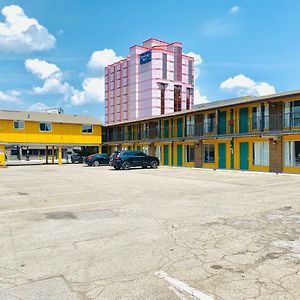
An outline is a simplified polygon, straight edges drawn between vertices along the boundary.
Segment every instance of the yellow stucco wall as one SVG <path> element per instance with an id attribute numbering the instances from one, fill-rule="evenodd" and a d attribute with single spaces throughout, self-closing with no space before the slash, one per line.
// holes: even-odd
<path id="1" fill-rule="evenodd" d="M 257 166 L 253 165 L 253 142 L 268 142 L 269 140 L 268 138 L 254 137 L 248 137 L 246 138 L 236 138 L 234 141 L 235 145 L 234 146 L 234 165 L 235 169 L 240 169 L 240 146 L 239 144 L 243 142 L 248 142 L 248 154 L 248 158 L 249 170 L 258 171 L 269 171 L 269 166 Z"/>
<path id="2" fill-rule="evenodd" d="M 168 165 L 172 165 L 172 154 L 171 143 L 161 142 L 155 142 L 154 145 L 156 147 L 161 147 L 161 157 L 160 164 L 163 165 L 165 164 L 163 163 L 165 158 L 164 155 L 164 145 L 167 145 L 168 147 Z"/>
<path id="3" fill-rule="evenodd" d="M 5 166 L 6 162 L 5 161 L 5 147 L 4 145 L 0 145 L 0 167 L 1 167 Z"/>
<path id="4" fill-rule="evenodd" d="M 101 144 L 102 136 L 101 125 L 93 125 L 93 133 L 82 133 L 82 124 L 72 124 L 52 123 L 52 132 L 40 132 L 40 122 L 26 121 L 24 122 L 25 126 L 24 129 L 13 129 L 13 120 L 0 120 L 0 143 L 25 143 L 32 144 L 30 143 L 43 144 L 56 144 L 54 145 L 62 144 L 91 145 L 96 145 Z"/>
<path id="5" fill-rule="evenodd" d="M 230 153 L 230 139 L 206 139 L 204 140 L 203 141 L 203 145 L 208 144 L 213 144 L 215 147 L 215 162 L 213 163 L 204 163 L 203 161 L 203 168 L 210 168 L 215 169 L 219 168 L 219 149 L 218 144 L 222 144 L 225 143 L 226 145 L 226 169 L 230 169 L 230 158 L 231 160 Z"/>
<path id="6" fill-rule="evenodd" d="M 193 162 L 185 162 L 185 145 L 195 145 L 195 141 L 186 141 L 184 142 L 174 142 L 173 145 L 173 165 L 176 166 L 177 166 L 177 159 L 178 155 L 177 150 L 177 145 L 182 145 L 182 166 L 187 167 L 194 167 L 195 165 L 195 163 Z"/>

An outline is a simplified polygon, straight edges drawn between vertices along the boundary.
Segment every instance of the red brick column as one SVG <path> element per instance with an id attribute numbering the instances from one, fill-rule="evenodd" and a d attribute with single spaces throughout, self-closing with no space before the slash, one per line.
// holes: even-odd
<path id="1" fill-rule="evenodd" d="M 156 152 L 155 154 L 155 148 L 154 143 L 150 143 L 149 146 L 149 155 L 151 156 L 155 156 Z"/>
<path id="2" fill-rule="evenodd" d="M 202 148 L 203 142 L 201 140 L 195 143 L 195 167 L 200 168 L 202 167 L 202 160 L 203 162 L 202 156 L 203 158 L 202 152 L 203 146 Z"/>
<path id="3" fill-rule="evenodd" d="M 277 136 L 276 138 L 269 141 L 269 158 L 270 168 L 270 172 L 280 173 L 282 172 L 283 164 L 283 149 L 282 136 Z"/>

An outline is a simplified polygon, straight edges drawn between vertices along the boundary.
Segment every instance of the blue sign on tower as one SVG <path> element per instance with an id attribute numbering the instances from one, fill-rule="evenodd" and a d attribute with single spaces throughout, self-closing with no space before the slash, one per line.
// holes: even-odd
<path id="1" fill-rule="evenodd" d="M 150 62 L 152 57 L 152 55 L 151 51 L 146 51 L 148 52 L 145 52 L 141 54 L 140 55 L 140 64 L 144 64 Z"/>

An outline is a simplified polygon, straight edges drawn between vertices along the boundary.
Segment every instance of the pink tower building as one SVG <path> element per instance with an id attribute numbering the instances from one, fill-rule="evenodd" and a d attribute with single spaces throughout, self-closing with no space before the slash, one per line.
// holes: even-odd
<path id="1" fill-rule="evenodd" d="M 182 53 L 182 43 L 178 42 L 169 43 L 152 38 L 143 42 L 143 46 L 135 45 L 130 48 L 130 53 L 128 57 L 113 64 L 105 67 L 105 123 L 108 124 L 154 116 L 190 109 L 193 105 L 194 85 L 194 58 Z"/>

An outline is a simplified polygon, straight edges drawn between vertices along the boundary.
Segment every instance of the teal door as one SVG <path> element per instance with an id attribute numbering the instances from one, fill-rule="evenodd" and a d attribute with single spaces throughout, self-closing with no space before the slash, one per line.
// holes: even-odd
<path id="1" fill-rule="evenodd" d="M 226 168 L 226 145 L 225 143 L 222 143 L 218 144 L 218 151 L 219 159 L 218 166 L 221 170 L 222 169 Z"/>
<path id="2" fill-rule="evenodd" d="M 128 126 L 128 140 L 132 140 L 132 127 L 130 126 Z"/>
<path id="3" fill-rule="evenodd" d="M 181 118 L 179 119 L 177 119 L 177 137 L 182 137 L 183 135 L 183 119 Z"/>
<path id="4" fill-rule="evenodd" d="M 226 134 L 226 111 L 223 111 L 218 113 L 218 134 Z"/>
<path id="5" fill-rule="evenodd" d="M 182 145 L 177 145 L 177 166 L 182 166 Z"/>
<path id="6" fill-rule="evenodd" d="M 169 120 L 165 120 L 164 123 L 164 138 L 169 138 Z"/>
<path id="7" fill-rule="evenodd" d="M 248 158 L 249 154 L 249 149 L 248 142 L 244 142 L 240 143 L 240 169 L 243 170 L 248 170 L 249 166 Z"/>
<path id="8" fill-rule="evenodd" d="M 248 108 L 241 108 L 240 110 L 239 127 L 239 132 L 242 133 L 247 133 L 248 131 Z"/>
<path id="9" fill-rule="evenodd" d="M 169 165 L 169 147 L 168 145 L 164 145 L 163 147 L 164 151 L 164 165 Z"/>

